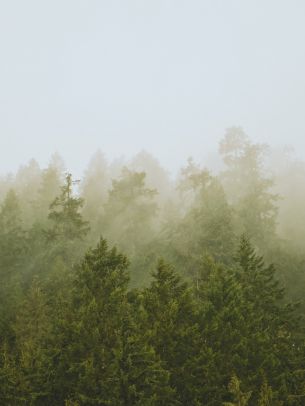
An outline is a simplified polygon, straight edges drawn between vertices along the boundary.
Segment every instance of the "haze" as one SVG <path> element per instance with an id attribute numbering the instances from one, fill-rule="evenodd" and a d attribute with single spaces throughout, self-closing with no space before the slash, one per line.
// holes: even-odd
<path id="1" fill-rule="evenodd" d="M 60 0 L 0 0 L 0 406 L 296 406 L 305 406 L 305 113 L 304 0 Z"/>
<path id="2" fill-rule="evenodd" d="M 305 96 L 304 87 L 305 55 L 303 43 L 305 32 L 304 20 L 305 4 L 302 0 L 210 1 L 159 1 L 80 1 L 56 0 L 51 2 L 2 0 L 0 4 L 0 45 L 1 53 L 0 78 L 0 172 L 16 170 L 18 166 L 33 157 L 42 165 L 46 165 L 52 153 L 58 151 L 64 158 L 70 171 L 77 174 L 82 172 L 92 154 L 99 148 L 110 158 L 123 155 L 128 157 L 143 149 L 150 151 L 167 168 L 174 171 L 191 155 L 201 161 L 207 160 L 227 128 L 233 125 L 242 126 L 252 139 L 274 145 L 292 144 L 303 157 L 305 126 L 304 114 Z"/>

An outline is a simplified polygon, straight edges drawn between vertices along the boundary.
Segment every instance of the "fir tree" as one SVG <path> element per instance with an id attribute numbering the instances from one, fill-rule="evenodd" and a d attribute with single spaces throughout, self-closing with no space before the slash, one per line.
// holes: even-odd
<path id="1" fill-rule="evenodd" d="M 156 271 L 153 275 L 153 280 L 149 288 L 144 291 L 143 303 L 146 313 L 147 313 L 145 327 L 149 336 L 149 341 L 154 348 L 170 374 L 170 383 L 177 393 L 177 401 L 183 404 L 196 404 L 202 397 L 205 390 L 202 386 L 206 377 L 206 367 L 209 361 L 209 353 L 200 337 L 195 305 L 192 297 L 191 292 L 186 283 L 181 281 L 180 277 L 176 274 L 170 266 L 160 261 Z"/>
<path id="2" fill-rule="evenodd" d="M 80 211 L 84 201 L 80 198 L 74 197 L 72 189 L 73 183 L 71 174 L 67 174 L 65 185 L 61 187 L 61 194 L 53 200 L 50 206 L 49 219 L 53 222 L 53 227 L 48 232 L 49 238 L 53 240 L 59 239 L 71 241 L 83 238 L 89 231 L 88 222 L 83 220 Z"/>
<path id="3" fill-rule="evenodd" d="M 168 374 L 163 369 L 151 346 L 147 342 L 143 341 L 141 335 L 128 310 L 127 291 L 129 277 L 126 271 L 128 264 L 127 258 L 120 254 L 115 249 L 109 250 L 105 240 L 101 240 L 97 247 L 88 252 L 78 271 L 73 292 L 72 311 L 72 322 L 68 324 L 66 329 L 67 345 L 67 351 L 62 360 L 68 372 L 67 379 L 67 393 L 71 399 L 87 405 L 109 404 L 124 405 L 167 405 L 171 391 L 167 384 Z"/>
<path id="4" fill-rule="evenodd" d="M 137 249 L 148 243 L 151 238 L 153 226 L 153 220 L 157 210 L 157 205 L 154 198 L 158 191 L 146 187 L 145 180 L 146 176 L 144 172 L 133 172 L 125 168 L 122 172 L 120 180 L 113 180 L 108 200 L 105 205 L 105 227 L 108 237 L 131 255 L 134 255 Z"/>
<path id="5" fill-rule="evenodd" d="M 18 382 L 18 387 L 15 395 L 19 397 L 20 403 L 42 405 L 50 402 L 50 398 L 52 391 L 52 381 L 54 378 L 54 369 L 52 363 L 52 347 L 51 343 L 52 331 L 52 326 L 46 296 L 43 292 L 39 284 L 38 280 L 34 280 L 26 297 L 18 310 L 14 328 L 16 344 L 16 356 L 15 360 Z"/>
<path id="6" fill-rule="evenodd" d="M 1 207 L 0 216 L 0 275 L 1 279 L 0 292 L 0 335 L 8 337 L 11 333 L 11 323 L 14 318 L 14 314 L 21 296 L 21 278 L 20 274 L 27 249 L 27 245 L 25 237 L 25 233 L 22 227 L 21 212 L 19 205 L 19 201 L 15 192 L 11 189 L 7 194 L 5 199 Z"/>
<path id="7" fill-rule="evenodd" d="M 232 262 L 232 254 L 235 244 L 233 213 L 227 202 L 225 194 L 222 186 L 217 178 L 210 175 L 209 171 L 192 168 L 192 162 L 190 167 L 185 168 L 182 179 L 180 183 L 180 189 L 189 201 L 185 208 L 185 212 L 179 222 L 168 232 L 168 244 L 169 252 L 173 251 L 173 262 L 188 276 L 194 276 L 194 272 L 200 264 L 203 255 L 211 255 L 218 261 L 225 263 Z"/>
<path id="8" fill-rule="evenodd" d="M 283 292 L 275 279 L 273 266 L 265 266 L 261 257 L 257 256 L 247 239 L 242 237 L 237 259 L 237 266 L 231 269 L 226 269 L 213 265 L 204 283 L 200 286 L 203 310 L 203 333 L 212 349 L 219 372 L 216 376 L 218 388 L 234 370 L 242 380 L 246 389 L 253 392 L 250 403 L 258 401 L 258 394 L 262 379 L 262 374 L 267 377 L 276 391 L 280 391 L 280 399 L 287 401 L 287 396 L 295 391 L 295 383 L 297 370 L 301 367 L 299 356 L 303 353 L 303 345 L 300 339 L 300 332 L 294 306 L 282 304 Z"/>
<path id="9" fill-rule="evenodd" d="M 277 208 L 276 203 L 278 196 L 271 191 L 274 183 L 272 178 L 264 175 L 263 166 L 263 158 L 267 149 L 266 145 L 257 144 L 253 144 L 241 128 L 233 127 L 228 129 L 223 140 L 220 143 L 219 150 L 224 162 L 227 167 L 222 176 L 225 189 L 230 202 L 233 206 L 237 213 L 241 229 L 251 237 L 256 244 L 265 250 L 267 244 L 275 237 Z"/>

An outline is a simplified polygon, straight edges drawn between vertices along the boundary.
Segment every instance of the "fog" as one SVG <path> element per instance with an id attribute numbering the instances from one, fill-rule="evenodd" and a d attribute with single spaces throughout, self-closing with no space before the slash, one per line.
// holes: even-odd
<path id="1" fill-rule="evenodd" d="M 12 0 L 0 2 L 0 170 L 5 171 L 15 170 L 33 156 L 45 167 L 51 155 L 57 151 L 62 155 L 71 171 L 79 176 L 96 150 L 101 149 L 109 160 L 124 155 L 129 158 L 143 149 L 150 151 L 169 171 L 176 172 L 189 155 L 200 161 L 209 161 L 227 127 L 234 125 L 241 126 L 256 142 L 267 142 L 272 145 L 292 145 L 303 158 L 305 126 L 303 107 L 305 103 L 304 84 L 305 54 L 303 50 L 305 4 L 302 0 L 232 1 L 110 1 L 57 1 L 48 2 Z"/>
<path id="2" fill-rule="evenodd" d="M 223 0 L 89 1 L 0 1 L 0 405 L 63 406 L 304 406 L 305 392 L 305 155 L 304 151 L 305 53 L 303 49 L 305 4 L 301 1 Z"/>

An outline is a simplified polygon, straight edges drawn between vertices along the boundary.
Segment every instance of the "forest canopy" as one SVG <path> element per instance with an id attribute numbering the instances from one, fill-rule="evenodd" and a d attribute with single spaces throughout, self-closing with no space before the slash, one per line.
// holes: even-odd
<path id="1" fill-rule="evenodd" d="M 144 150 L 127 162 L 107 162 L 102 152 L 96 151 L 81 179 L 75 179 L 58 154 L 53 155 L 47 167 L 42 169 L 34 158 L 15 174 L 1 175 L 0 184 L 0 405 L 112 405 L 116 406 L 221 405 L 305 405 L 305 334 L 304 330 L 305 252 L 305 162 L 299 160 L 287 149 L 278 150 L 253 142 L 241 128 L 234 127 L 227 130 L 219 145 L 220 170 L 212 170 L 189 158 L 175 178 L 150 154 Z"/>

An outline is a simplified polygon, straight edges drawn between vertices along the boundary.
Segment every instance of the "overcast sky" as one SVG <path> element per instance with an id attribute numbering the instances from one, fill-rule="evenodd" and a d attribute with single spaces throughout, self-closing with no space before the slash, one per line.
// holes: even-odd
<path id="1" fill-rule="evenodd" d="M 227 127 L 234 125 L 242 126 L 253 139 L 274 144 L 292 144 L 305 158 L 305 0 L 106 0 L 0 0 L 0 172 L 14 170 L 34 156 L 41 165 L 46 165 L 51 154 L 56 150 L 63 155 L 70 170 L 79 174 L 98 147 L 110 158 L 122 155 L 129 156 L 142 149 L 150 150 L 168 169 L 175 170 L 190 154 L 201 161 L 214 149 Z"/>

